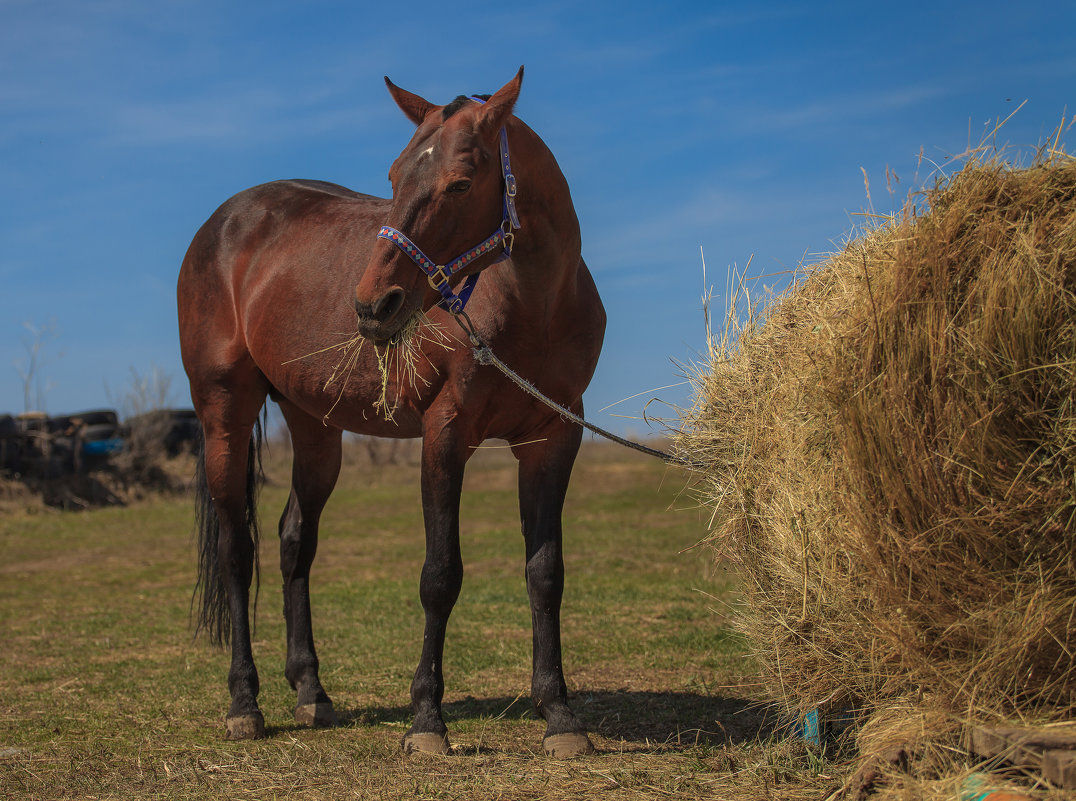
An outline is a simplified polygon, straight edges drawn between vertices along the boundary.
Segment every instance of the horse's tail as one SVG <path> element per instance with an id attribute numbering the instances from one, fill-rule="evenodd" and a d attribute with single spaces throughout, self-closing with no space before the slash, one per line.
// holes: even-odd
<path id="1" fill-rule="evenodd" d="M 230 640 L 231 621 L 227 593 L 221 576 L 218 555 L 219 519 L 210 493 L 206 474 L 204 435 L 203 431 L 196 462 L 195 488 L 198 565 L 197 580 L 191 604 L 192 616 L 197 611 L 194 636 L 205 630 L 212 644 L 223 645 Z M 254 615 L 256 620 L 257 598 L 260 587 L 259 534 L 257 519 L 257 492 L 264 479 L 261 461 L 261 450 L 263 437 L 261 421 L 256 420 L 249 444 L 246 484 L 245 526 L 253 542 L 255 588 Z"/>

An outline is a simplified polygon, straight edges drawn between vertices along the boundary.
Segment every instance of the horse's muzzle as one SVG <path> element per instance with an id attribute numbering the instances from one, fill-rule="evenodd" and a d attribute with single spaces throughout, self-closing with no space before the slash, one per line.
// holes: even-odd
<path id="1" fill-rule="evenodd" d="M 406 308 L 406 294 L 402 288 L 396 287 L 387 292 L 371 304 L 364 303 L 356 297 L 354 304 L 358 320 L 357 325 L 358 331 L 364 338 L 377 342 L 387 341 L 400 330 L 410 316 Z"/>

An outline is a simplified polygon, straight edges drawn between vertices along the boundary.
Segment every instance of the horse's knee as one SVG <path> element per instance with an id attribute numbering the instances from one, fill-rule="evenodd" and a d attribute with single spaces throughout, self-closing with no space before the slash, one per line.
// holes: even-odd
<path id="1" fill-rule="evenodd" d="M 295 533 L 283 532 L 280 537 L 280 570 L 285 581 L 292 577 L 295 573 L 298 565 L 301 547 L 301 542 L 299 537 Z"/>
<path id="2" fill-rule="evenodd" d="M 293 577 L 306 575 L 314 559 L 317 546 L 317 531 L 316 522 L 312 523 L 306 519 L 295 502 L 291 499 L 282 515 L 279 525 L 280 551 L 280 568 L 285 581 Z"/>
<path id="3" fill-rule="evenodd" d="M 420 598 L 425 609 L 447 613 L 457 600 L 462 587 L 463 567 L 461 560 L 452 558 L 441 560 L 427 559 L 422 568 L 420 583 Z"/>
<path id="4" fill-rule="evenodd" d="M 540 550 L 528 559 L 525 571 L 528 592 L 533 599 L 540 599 L 544 602 L 548 599 L 557 600 L 563 595 L 564 579 L 563 563 L 557 555 L 545 550 Z"/>
<path id="5" fill-rule="evenodd" d="M 297 527 L 287 529 L 281 532 L 280 539 L 280 569 L 285 580 L 298 576 L 306 575 L 313 561 L 316 546 L 315 537 L 303 532 Z"/>

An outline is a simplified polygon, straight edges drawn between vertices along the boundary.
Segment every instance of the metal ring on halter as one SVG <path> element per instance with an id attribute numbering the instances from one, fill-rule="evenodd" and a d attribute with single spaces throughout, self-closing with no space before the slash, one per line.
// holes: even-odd
<path id="1" fill-rule="evenodd" d="M 503 249 L 510 256 L 514 245 L 514 235 L 513 226 L 511 220 L 507 218 L 502 221 L 501 227 L 501 231 L 503 234 Z"/>

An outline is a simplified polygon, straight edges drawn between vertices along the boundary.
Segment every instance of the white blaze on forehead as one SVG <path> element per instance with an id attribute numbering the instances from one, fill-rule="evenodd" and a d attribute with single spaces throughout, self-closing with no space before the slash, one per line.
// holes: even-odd
<path id="1" fill-rule="evenodd" d="M 421 158 L 427 156 L 432 156 L 433 151 L 435 147 L 431 145 L 430 147 L 420 153 L 419 156 Z"/>

